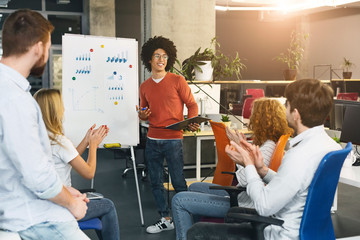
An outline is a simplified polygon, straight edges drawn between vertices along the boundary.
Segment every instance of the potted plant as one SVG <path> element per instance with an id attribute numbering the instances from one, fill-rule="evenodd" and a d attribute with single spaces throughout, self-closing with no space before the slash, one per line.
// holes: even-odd
<path id="1" fill-rule="evenodd" d="M 213 67 L 215 63 L 215 51 L 210 48 L 205 48 L 204 51 L 200 52 L 202 48 L 198 48 L 193 55 L 184 61 L 181 67 L 182 71 L 186 74 L 186 79 L 191 80 L 212 80 L 213 71 Z"/>
<path id="2" fill-rule="evenodd" d="M 350 70 L 352 67 L 355 67 L 354 63 L 353 63 L 348 59 L 344 57 L 343 60 L 343 64 L 342 62 L 341 67 L 343 70 L 343 79 L 351 79 L 352 73 Z"/>
<path id="3" fill-rule="evenodd" d="M 231 77 L 235 74 L 238 80 L 241 78 L 241 71 L 247 67 L 243 64 L 237 53 L 235 57 L 231 58 L 227 56 L 220 51 L 220 45 L 216 38 L 212 38 L 210 48 L 205 48 L 202 52 L 200 47 L 197 49 L 194 54 L 185 60 L 184 60 L 182 64 L 177 60 L 177 65 L 181 66 L 181 73 L 185 76 L 187 80 L 219 80 Z M 213 49 L 217 48 L 217 50 Z"/>
<path id="4" fill-rule="evenodd" d="M 221 115 L 221 121 L 226 125 L 224 126 L 230 127 L 231 123 L 230 119 L 228 115 L 228 114 L 224 115 Z"/>
<path id="5" fill-rule="evenodd" d="M 280 53 L 280 55 L 274 58 L 274 59 L 286 64 L 288 68 L 283 72 L 284 78 L 286 80 L 296 80 L 297 71 L 299 68 L 300 62 L 303 56 L 304 50 L 302 43 L 305 39 L 306 41 L 309 36 L 309 34 L 303 34 L 297 33 L 293 30 L 290 36 L 290 45 L 286 53 Z"/>

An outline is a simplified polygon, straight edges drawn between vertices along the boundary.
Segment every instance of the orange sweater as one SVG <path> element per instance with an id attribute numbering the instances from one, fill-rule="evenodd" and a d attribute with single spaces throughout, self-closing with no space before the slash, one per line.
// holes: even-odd
<path id="1" fill-rule="evenodd" d="M 148 119 L 149 121 L 149 126 L 148 137 L 162 139 L 183 139 L 182 131 L 167 129 L 165 127 L 180 121 L 184 120 L 183 111 L 184 103 L 188 109 L 188 118 L 194 117 L 198 115 L 198 106 L 185 79 L 181 76 L 168 72 L 162 80 L 158 83 L 154 82 L 151 77 L 141 84 L 140 89 L 140 108 L 147 107 L 151 110 L 151 114 Z"/>

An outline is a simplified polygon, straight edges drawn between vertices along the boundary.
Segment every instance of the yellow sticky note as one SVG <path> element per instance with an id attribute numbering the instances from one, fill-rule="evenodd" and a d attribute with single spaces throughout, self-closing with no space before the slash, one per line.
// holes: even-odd
<path id="1" fill-rule="evenodd" d="M 119 143 L 109 143 L 102 145 L 106 148 L 118 148 L 116 147 L 120 148 L 121 146 L 121 144 Z"/>

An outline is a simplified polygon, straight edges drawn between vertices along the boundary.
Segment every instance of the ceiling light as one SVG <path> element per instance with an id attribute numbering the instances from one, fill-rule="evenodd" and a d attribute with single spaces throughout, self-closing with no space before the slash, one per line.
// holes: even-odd
<path id="1" fill-rule="evenodd" d="M 215 10 L 223 11 L 227 11 L 228 9 L 228 7 L 222 6 L 215 6 Z"/>
<path id="2" fill-rule="evenodd" d="M 360 1 L 358 0 L 314 0 L 300 1 L 276 0 L 278 1 L 272 0 L 268 1 L 258 0 L 251 1 L 247 0 L 232 0 L 232 2 L 241 2 L 244 6 L 238 7 L 240 6 L 215 6 L 215 10 L 230 11 L 272 11 L 289 12 L 293 12 L 305 10 L 310 9 L 325 7 L 335 7 L 341 5 L 349 4 Z M 254 4 L 255 3 L 263 6 L 250 6 Z M 245 6 L 248 5 L 249 7 Z"/>

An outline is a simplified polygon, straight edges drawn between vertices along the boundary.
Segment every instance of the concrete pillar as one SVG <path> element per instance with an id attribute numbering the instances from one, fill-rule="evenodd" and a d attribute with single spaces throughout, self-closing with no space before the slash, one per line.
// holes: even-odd
<path id="1" fill-rule="evenodd" d="M 174 41 L 178 51 L 178 59 L 182 61 L 189 57 L 200 47 L 203 49 L 210 46 L 211 39 L 215 36 L 215 0 L 151 0 L 151 36 L 157 36 L 161 35 Z"/>
<path id="2" fill-rule="evenodd" d="M 89 0 L 89 19 L 90 31 L 90 35 L 116 37 L 115 16 L 115 0 Z"/>

